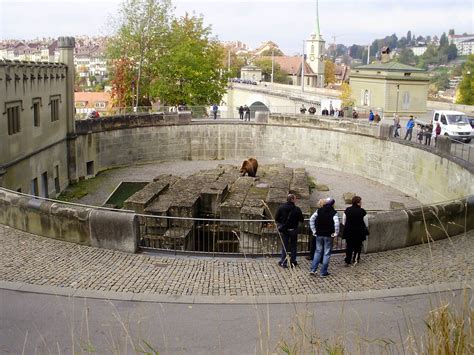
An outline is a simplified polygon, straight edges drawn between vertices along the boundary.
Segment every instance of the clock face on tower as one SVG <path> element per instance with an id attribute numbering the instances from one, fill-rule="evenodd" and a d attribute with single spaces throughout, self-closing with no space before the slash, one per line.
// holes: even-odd
<path id="1" fill-rule="evenodd" d="M 315 60 L 315 56 L 314 55 L 310 55 L 310 60 L 313 61 Z"/>

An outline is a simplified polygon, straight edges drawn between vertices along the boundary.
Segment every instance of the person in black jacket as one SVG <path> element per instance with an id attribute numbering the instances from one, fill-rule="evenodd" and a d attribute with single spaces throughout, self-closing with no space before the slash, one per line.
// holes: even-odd
<path id="1" fill-rule="evenodd" d="M 368 220 L 366 211 L 361 206 L 361 197 L 355 195 L 352 199 L 352 206 L 347 208 L 344 213 L 342 223 L 344 226 L 343 236 L 346 241 L 346 250 L 345 265 L 348 266 L 352 263 L 357 264 L 360 260 L 360 256 L 363 242 L 368 234 Z"/>
<path id="2" fill-rule="evenodd" d="M 311 265 L 310 274 L 315 275 L 319 265 L 322 259 L 321 277 L 325 277 L 329 275 L 328 269 L 329 265 L 329 262 L 333 246 L 333 239 L 339 234 L 339 219 L 333 205 L 334 207 L 335 200 L 329 197 L 326 201 L 325 205 L 314 212 L 310 219 L 310 227 L 314 236 L 316 236 L 316 251 Z"/>
<path id="3" fill-rule="evenodd" d="M 299 222 L 304 222 L 304 218 L 301 209 L 295 205 L 296 197 L 293 193 L 287 196 L 287 202 L 280 206 L 276 214 L 275 219 L 282 241 L 281 259 L 278 263 L 281 267 L 288 268 L 288 251 L 291 255 L 290 264 L 293 268 L 298 264 L 296 259 L 297 251 L 297 230 Z"/>

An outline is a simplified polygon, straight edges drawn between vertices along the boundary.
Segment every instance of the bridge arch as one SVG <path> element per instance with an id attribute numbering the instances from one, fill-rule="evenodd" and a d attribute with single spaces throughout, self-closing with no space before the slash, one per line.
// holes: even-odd
<path id="1" fill-rule="evenodd" d="M 255 117 L 256 112 L 270 112 L 269 107 L 262 102 L 260 101 L 256 101 L 249 105 L 251 115 L 251 119 Z"/>

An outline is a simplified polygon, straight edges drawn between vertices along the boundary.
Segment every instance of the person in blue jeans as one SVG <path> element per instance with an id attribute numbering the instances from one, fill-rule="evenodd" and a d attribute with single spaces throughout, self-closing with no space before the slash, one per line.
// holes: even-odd
<path id="1" fill-rule="evenodd" d="M 281 258 L 278 265 L 286 269 L 288 266 L 295 267 L 298 265 L 296 258 L 297 254 L 297 230 L 299 222 L 304 222 L 304 218 L 301 209 L 295 205 L 296 197 L 293 193 L 287 196 L 287 202 L 279 207 L 275 217 L 278 229 L 282 239 L 282 245 Z M 290 254 L 290 265 L 288 265 L 288 254 Z"/>
<path id="2" fill-rule="evenodd" d="M 333 240 L 339 233 L 339 219 L 333 206 L 336 201 L 332 198 L 328 198 L 324 206 L 313 213 L 310 219 L 310 227 L 312 232 L 316 237 L 316 249 L 310 270 L 310 274 L 315 275 L 322 258 L 322 264 L 320 276 L 325 277 L 329 275 L 328 268 L 333 245 Z"/>
<path id="3" fill-rule="evenodd" d="M 409 139 L 411 142 L 413 129 L 415 125 L 415 123 L 414 119 L 412 115 L 410 115 L 410 118 L 408 122 L 407 123 L 406 127 L 407 131 L 405 136 L 404 139 L 405 141 L 409 135 Z"/>

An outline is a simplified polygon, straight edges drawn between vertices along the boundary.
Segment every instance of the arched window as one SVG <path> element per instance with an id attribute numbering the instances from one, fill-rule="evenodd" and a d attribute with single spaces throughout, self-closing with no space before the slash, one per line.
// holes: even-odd
<path id="1" fill-rule="evenodd" d="M 403 99 L 402 106 L 404 110 L 408 110 L 410 106 L 410 93 L 407 91 L 405 91 L 403 95 Z"/>
<path id="2" fill-rule="evenodd" d="M 311 45 L 311 54 L 314 54 L 314 45 Z"/>
<path id="3" fill-rule="evenodd" d="M 365 106 L 369 106 L 370 104 L 369 90 L 363 90 L 362 100 L 362 104 Z"/>

